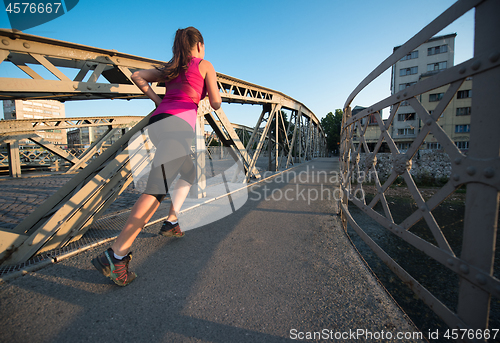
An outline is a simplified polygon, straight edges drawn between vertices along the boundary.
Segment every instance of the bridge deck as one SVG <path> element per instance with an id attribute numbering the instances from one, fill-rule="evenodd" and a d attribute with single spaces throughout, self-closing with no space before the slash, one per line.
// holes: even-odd
<path id="1" fill-rule="evenodd" d="M 171 239 L 156 235 L 160 225 L 152 225 L 144 229 L 133 246 L 134 256 L 131 267 L 139 276 L 130 286 L 119 288 L 96 272 L 90 263 L 91 258 L 108 246 L 94 248 L 50 266 L 0 285 L 0 320 L 3 324 L 0 333 L 0 342 L 64 342 L 114 341 L 217 342 L 271 342 L 296 341 L 299 332 L 318 332 L 324 329 L 339 333 L 360 329 L 376 334 L 417 331 L 367 269 L 348 241 L 336 216 L 336 203 L 328 197 L 336 187 L 318 171 L 332 172 L 339 169 L 334 159 L 319 159 L 299 166 L 288 174 L 250 186 L 246 204 L 233 214 L 197 229 L 188 231 L 183 239 Z M 201 206 L 191 212 L 193 217 L 209 208 Z M 348 338 L 336 341 L 352 341 Z"/>

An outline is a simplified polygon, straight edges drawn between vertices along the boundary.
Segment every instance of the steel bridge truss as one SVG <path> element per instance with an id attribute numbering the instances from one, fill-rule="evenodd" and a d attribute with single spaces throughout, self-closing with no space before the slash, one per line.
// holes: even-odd
<path id="1" fill-rule="evenodd" d="M 6 265 L 23 262 L 39 253 L 64 246 L 80 238 L 91 225 L 133 180 L 132 174 L 137 176 L 149 161 L 137 151 L 151 148 L 151 142 L 142 134 L 149 120 L 149 115 L 139 120 L 135 117 L 123 118 L 118 117 L 64 118 L 60 120 L 7 120 L 0 124 L 0 140 L 9 146 L 9 160 L 12 176 L 19 176 L 20 171 L 17 145 L 19 140 L 28 138 L 71 163 L 71 171 L 80 171 L 75 176 L 15 228 L 11 231 L 0 231 L 0 261 Z M 0 30 L 0 63 L 11 63 L 27 74 L 27 78 L 12 78 L 0 77 L 0 100 L 23 99 L 49 99 L 62 101 L 98 99 L 129 99 L 146 98 L 131 80 L 132 73 L 137 70 L 161 66 L 163 62 L 120 53 L 114 50 L 106 50 L 25 34 L 18 31 Z M 245 171 L 247 180 L 262 178 L 255 163 L 266 148 L 269 155 L 269 169 L 274 171 L 326 154 L 326 137 L 318 119 L 305 105 L 279 92 L 218 73 L 217 80 L 223 102 L 260 105 L 263 109 L 254 129 L 231 124 L 222 109 L 214 111 L 206 98 L 200 102 L 197 119 L 194 159 L 198 167 L 198 179 L 202 181 L 206 157 L 205 124 L 212 126 L 213 134 Z M 56 127 L 63 129 L 77 126 L 108 126 L 108 132 L 103 136 L 110 136 L 116 130 L 123 130 L 122 137 L 93 160 L 89 159 L 104 141 L 104 137 L 89 148 L 83 156 L 75 157 L 38 138 L 34 131 Z M 52 78 L 44 78 L 33 69 L 35 65 L 50 73 Z M 152 83 L 152 88 L 159 94 L 165 94 L 164 84 Z M 198 197 L 204 196 L 204 185 L 201 181 L 194 193 Z M 290 112 L 290 118 L 285 118 L 285 111 Z"/>
<path id="2" fill-rule="evenodd" d="M 451 329 L 474 330 L 486 330 L 488 326 L 491 296 L 500 297 L 500 281 L 493 274 L 499 205 L 500 177 L 500 136 L 498 132 L 500 121 L 497 102 L 500 88 L 500 25 L 497 17 L 500 12 L 500 2 L 493 0 L 460 0 L 399 48 L 362 81 L 345 102 L 341 138 L 341 170 L 343 177 L 341 188 L 344 196 L 340 202 L 342 221 L 345 228 L 348 222 L 366 244 L 434 311 L 442 318 Z M 350 105 L 357 94 L 377 77 L 406 55 L 410 53 L 451 23 L 475 7 L 475 42 L 473 58 L 421 81 L 371 106 L 352 116 Z M 413 246 L 456 274 L 459 280 L 459 291 L 456 312 L 445 305 L 384 251 L 356 220 L 348 206 L 349 202 L 389 232 Z M 429 132 L 435 137 L 451 159 L 451 178 L 441 189 L 426 201 L 410 173 L 412 162 Z M 473 91 L 470 141 L 468 154 L 464 155 L 440 126 L 439 121 L 441 115 L 455 95 L 463 81 L 473 76 Z M 461 255 L 457 256 L 432 213 L 441 203 L 461 186 L 466 186 L 465 214 Z M 406 100 L 425 124 L 405 154 L 399 151 L 390 133 L 390 128 L 400 104 Z M 386 193 L 399 176 L 403 178 L 418 209 L 399 224 L 392 218 L 391 207 L 386 198 Z M 385 182 L 380 181 L 376 168 L 377 156 L 383 143 L 387 143 L 392 155 L 393 167 L 391 174 Z M 421 94 L 445 85 L 450 85 L 433 113 L 429 113 L 418 100 Z M 367 181 L 354 179 L 363 171 L 374 175 L 376 194 L 370 203 L 357 196 Z M 365 135 L 369 120 L 362 119 L 375 115 L 381 133 L 375 148 L 370 152 Z M 433 237 L 427 240 L 409 230 L 419 221 L 425 221 Z M 379 111 L 391 106 L 390 116 L 387 121 L 383 121 Z M 374 209 L 377 204 L 383 205 L 381 210 Z M 360 166 L 360 162 L 364 162 L 364 170 Z"/>

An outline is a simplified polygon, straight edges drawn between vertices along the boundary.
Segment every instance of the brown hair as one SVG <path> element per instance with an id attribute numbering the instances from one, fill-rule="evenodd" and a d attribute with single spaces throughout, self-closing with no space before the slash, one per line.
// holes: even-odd
<path id="1" fill-rule="evenodd" d="M 173 57 L 164 67 L 160 69 L 165 80 L 167 82 L 177 77 L 182 69 L 186 70 L 191 58 L 191 49 L 199 42 L 204 44 L 203 38 L 199 30 L 193 27 L 188 27 L 184 29 L 177 29 L 175 37 L 173 47 L 172 46 Z"/>

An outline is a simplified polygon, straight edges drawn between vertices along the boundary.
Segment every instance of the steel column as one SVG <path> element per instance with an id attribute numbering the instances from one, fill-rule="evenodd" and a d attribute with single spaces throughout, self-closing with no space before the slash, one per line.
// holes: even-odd
<path id="1" fill-rule="evenodd" d="M 499 191 L 494 187 L 480 183 L 469 183 L 467 187 L 462 254 L 461 258 L 468 263 L 492 275 L 499 209 Z M 499 158 L 500 146 L 500 136 L 498 132 L 500 125 L 500 112 L 498 108 L 498 96 L 500 92 L 500 67 L 487 72 L 475 75 L 473 79 L 473 89 L 470 142 L 467 159 L 474 160 L 494 160 Z M 492 42 L 500 43 L 500 22 L 496 14 L 500 14 L 500 1 L 487 1 L 476 7 L 475 20 L 474 56 L 488 56 L 492 58 L 500 58 L 500 51 L 492 49 Z M 489 308 L 491 295 L 478 287 L 461 277 L 458 310 L 458 315 L 474 329 L 486 329 L 488 325 Z M 491 168 L 475 171 L 487 175 L 500 172 Z"/>

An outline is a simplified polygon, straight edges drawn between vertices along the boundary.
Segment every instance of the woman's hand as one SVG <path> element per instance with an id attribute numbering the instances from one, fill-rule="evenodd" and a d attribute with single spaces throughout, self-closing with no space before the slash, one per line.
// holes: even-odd
<path id="1" fill-rule="evenodd" d="M 154 82 L 161 81 L 162 77 L 161 72 L 157 69 L 146 69 L 144 70 L 140 70 L 133 73 L 131 77 L 133 82 L 137 85 L 142 92 L 155 103 L 157 108 L 159 106 L 162 100 L 153 90 L 150 86 L 149 82 Z"/>

